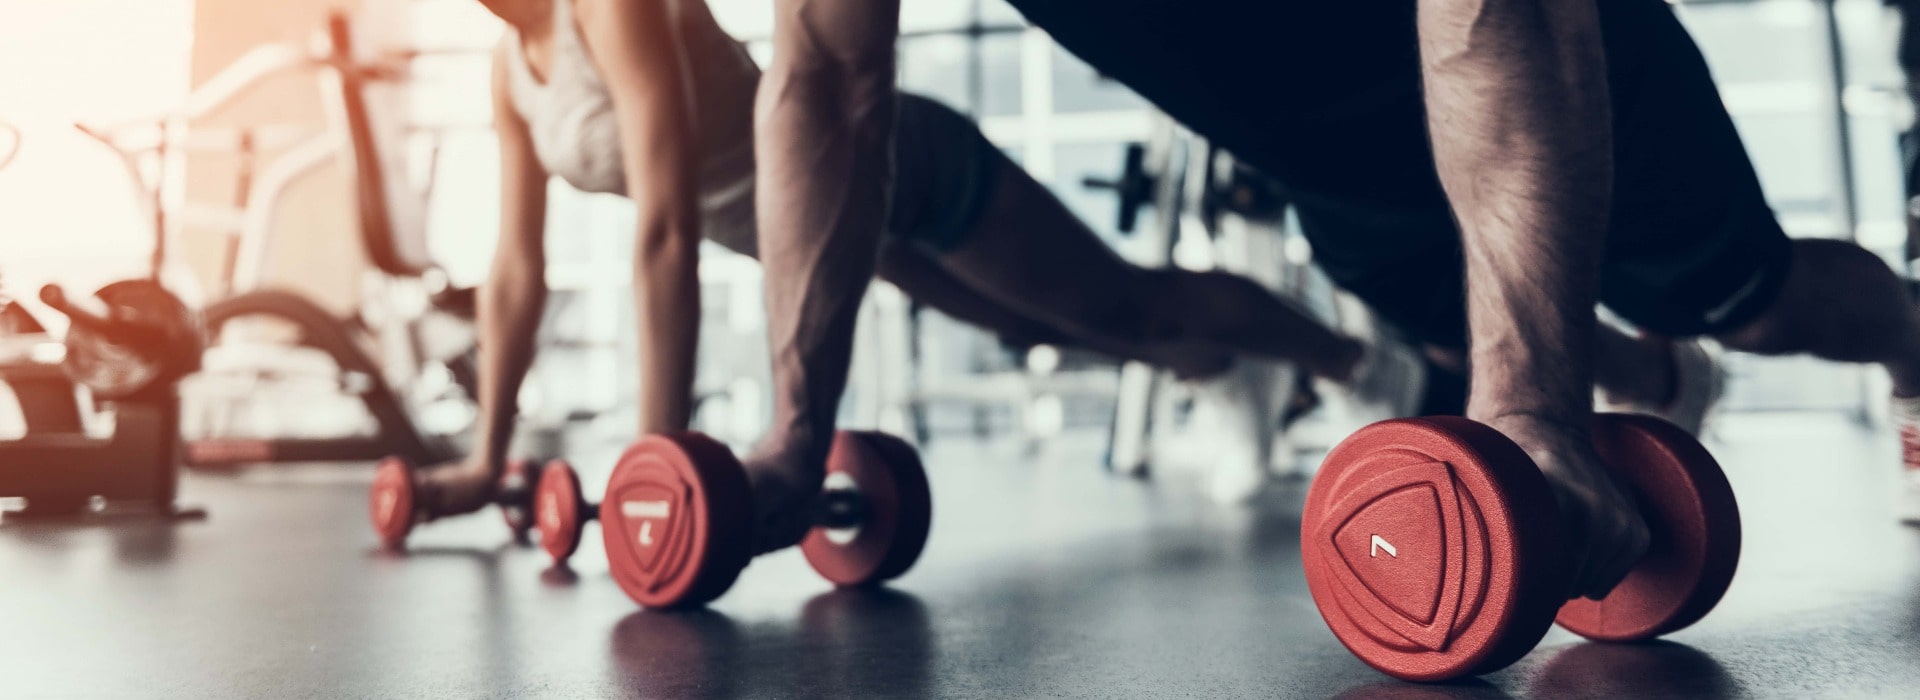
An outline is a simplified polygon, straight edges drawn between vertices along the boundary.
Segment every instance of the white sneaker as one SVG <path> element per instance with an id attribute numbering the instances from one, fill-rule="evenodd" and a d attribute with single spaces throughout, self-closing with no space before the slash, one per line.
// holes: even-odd
<path id="1" fill-rule="evenodd" d="M 1697 437 L 1701 436 L 1708 419 L 1724 394 L 1726 375 L 1717 351 L 1699 339 L 1670 341 L 1669 347 L 1673 363 L 1675 390 L 1673 398 L 1664 405 L 1616 399 L 1596 389 L 1597 408 L 1602 411 L 1644 414 L 1664 419 Z"/>
<path id="2" fill-rule="evenodd" d="M 1192 386 L 1196 404 L 1191 421 L 1197 432 L 1214 431 L 1215 441 L 1208 448 L 1207 493 L 1215 502 L 1229 505 L 1247 502 L 1259 493 L 1269 480 L 1273 466 L 1279 421 L 1278 411 L 1288 403 L 1297 386 L 1298 368 L 1290 363 L 1263 362 L 1241 358 L 1228 371 Z"/>
<path id="3" fill-rule="evenodd" d="M 1340 396 L 1347 407 L 1345 418 L 1352 423 L 1353 429 L 1382 420 L 1412 416 L 1418 411 L 1426 388 L 1427 372 L 1425 363 L 1416 351 L 1400 343 L 1377 339 L 1365 348 L 1351 380 L 1342 383 L 1316 378 L 1317 387 L 1322 396 Z"/>
<path id="4" fill-rule="evenodd" d="M 1906 398 L 1894 397 L 1891 401 L 1891 419 L 1900 439 L 1903 477 L 1900 488 L 1899 517 L 1906 524 L 1920 526 L 1920 397 Z"/>

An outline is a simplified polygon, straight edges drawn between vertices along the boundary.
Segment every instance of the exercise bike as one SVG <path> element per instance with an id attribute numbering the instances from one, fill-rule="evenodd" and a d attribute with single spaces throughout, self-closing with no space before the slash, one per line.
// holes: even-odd
<path id="1" fill-rule="evenodd" d="M 209 342 L 201 371 L 184 382 L 184 460 L 188 467 L 221 469 L 280 462 L 365 462 L 395 454 L 426 464 L 451 458 L 459 426 L 430 431 L 420 420 L 424 405 L 471 403 L 473 393 L 472 291 L 452 288 L 417 248 L 403 242 L 393 209 L 404 196 L 389 193 L 364 90 L 398 75 L 397 61 L 356 57 L 348 15 L 335 11 L 312 43 L 279 43 L 256 47 L 192 91 L 178 108 L 146 120 L 81 130 L 120 156 L 138 192 L 152 203 L 156 241 L 166 241 L 170 222 L 192 220 L 196 230 L 226 234 L 214 295 L 198 314 Z M 362 245 L 376 270 L 364 282 L 373 298 L 345 316 L 298 292 L 273 287 L 266 281 L 279 199 L 291 186 L 335 163 L 350 175 Z M 222 129 L 195 126 L 267 81 L 286 75 L 312 76 L 329 111 L 326 128 L 264 126 Z M 240 162 L 233 205 L 175 204 L 172 217 L 159 199 L 169 168 L 142 167 L 187 151 L 215 151 Z M 275 421 L 256 402 L 274 402 L 295 409 L 309 409 L 291 389 L 316 384 L 364 410 L 365 427 L 298 418 Z M 266 326 L 290 329 L 288 341 L 248 333 Z M 322 413 L 357 419 L 351 407 Z M 277 153 L 270 161 L 257 158 L 261 152 Z"/>
<path id="2" fill-rule="evenodd" d="M 0 497 L 24 500 L 25 506 L 7 517 L 70 517 L 94 514 L 200 518 L 204 511 L 175 504 L 180 461 L 178 381 L 198 368 L 202 347 L 198 323 L 184 303 L 151 278 L 114 282 L 94 293 L 92 303 L 71 301 L 60 287 L 51 285 L 41 289 L 40 300 L 72 321 L 63 338 L 19 328 L 0 338 L 0 380 L 12 389 L 26 417 L 27 434 L 15 440 L 0 441 Z M 76 399 L 76 389 L 83 389 L 94 404 L 111 414 L 110 435 L 96 438 L 85 431 L 86 417 Z M 0 314 L 24 313 L 23 308 L 8 300 Z"/>

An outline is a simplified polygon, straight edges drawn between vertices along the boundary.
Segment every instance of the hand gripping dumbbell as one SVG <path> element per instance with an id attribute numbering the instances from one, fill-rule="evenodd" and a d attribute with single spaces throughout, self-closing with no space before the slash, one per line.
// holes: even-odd
<path id="1" fill-rule="evenodd" d="M 415 526 L 441 518 L 443 514 L 434 511 L 421 497 L 424 489 L 429 488 L 422 480 L 422 471 L 400 457 L 388 457 L 379 463 L 369 495 L 370 516 L 374 528 L 386 548 L 396 551 L 403 549 L 408 535 Z M 500 511 L 516 542 L 524 542 L 532 526 L 532 488 L 540 477 L 541 468 L 526 460 L 512 460 L 507 463 L 491 501 Z"/>
<path id="2" fill-rule="evenodd" d="M 1310 488 L 1300 525 L 1303 566 L 1315 604 L 1338 639 L 1360 659 L 1384 673 L 1406 680 L 1433 681 L 1490 672 L 1507 666 L 1534 648 L 1553 621 L 1582 636 L 1603 641 L 1641 641 L 1676 631 L 1701 619 L 1723 596 L 1736 570 L 1741 536 L 1737 504 L 1720 467 L 1694 437 L 1662 420 L 1639 415 L 1602 414 L 1594 422 L 1595 447 L 1602 460 L 1627 483 L 1651 532 L 1650 548 L 1621 583 L 1600 600 L 1570 599 L 1572 554 L 1580 550 L 1540 470 L 1516 444 L 1489 426 L 1463 418 L 1435 417 L 1384 421 L 1365 427 L 1332 449 Z"/>
<path id="3" fill-rule="evenodd" d="M 584 522 L 603 517 L 605 548 L 614 579 L 633 600 L 648 608 L 693 607 L 722 595 L 753 556 L 754 505 L 744 469 L 726 447 L 697 432 L 644 437 L 623 454 L 610 477 L 605 500 L 597 506 L 584 501 L 574 472 L 557 463 L 542 477 L 536 503 L 543 547 L 561 564 L 577 548 Z M 827 475 L 811 516 L 815 525 L 799 545 L 808 562 L 821 576 L 842 587 L 876 584 L 904 574 L 920 556 L 932 522 L 930 489 L 916 451 L 902 440 L 879 432 L 837 432 L 828 460 Z"/>

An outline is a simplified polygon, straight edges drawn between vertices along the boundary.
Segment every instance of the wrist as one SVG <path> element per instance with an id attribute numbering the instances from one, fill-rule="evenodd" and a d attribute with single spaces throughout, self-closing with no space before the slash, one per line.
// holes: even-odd
<path id="1" fill-rule="evenodd" d="M 1509 438 L 1532 451 L 1534 446 L 1554 448 L 1591 445 L 1590 413 L 1584 416 L 1575 416 L 1561 413 L 1517 412 L 1498 412 L 1480 413 L 1470 410 L 1469 417 L 1496 429 Z"/>

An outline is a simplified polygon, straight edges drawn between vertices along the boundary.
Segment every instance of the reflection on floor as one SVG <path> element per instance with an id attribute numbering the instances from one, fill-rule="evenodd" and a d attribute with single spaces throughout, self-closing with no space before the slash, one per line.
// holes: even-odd
<path id="1" fill-rule="evenodd" d="M 1742 498 L 1747 547 L 1734 588 L 1713 616 L 1664 642 L 1634 646 L 1588 644 L 1557 630 L 1531 655 L 1504 672 L 1456 685 L 1414 686 L 1387 680 L 1350 657 L 1326 630 L 1306 594 L 1296 558 L 1298 484 L 1250 511 L 1212 508 L 1178 477 L 1151 484 L 1105 477 L 1089 455 L 1024 459 L 982 444 L 937 445 L 929 454 L 938 509 L 933 539 L 923 562 L 891 591 L 834 593 L 791 551 L 757 561 L 713 610 L 688 614 L 639 613 L 606 577 L 597 537 L 584 544 L 577 572 L 548 572 L 538 551 L 507 546 L 497 519 L 479 517 L 422 528 L 409 558 L 376 555 L 364 517 L 364 484 L 196 477 L 185 493 L 213 513 L 204 523 L 80 528 L 12 523 L 0 528 L 0 694 L 9 697 L 1144 697 L 1716 697 L 1913 696 L 1920 685 L 1920 533 L 1892 523 L 1895 452 L 1890 438 L 1834 419 L 1768 416 L 1728 421 L 1715 447 Z"/>

